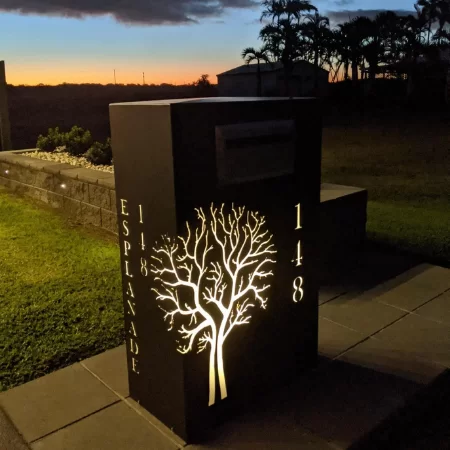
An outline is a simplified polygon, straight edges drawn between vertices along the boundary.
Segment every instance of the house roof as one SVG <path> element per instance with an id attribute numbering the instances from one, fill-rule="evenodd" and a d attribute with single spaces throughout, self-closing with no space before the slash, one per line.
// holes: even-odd
<path id="1" fill-rule="evenodd" d="M 245 64 L 224 72 L 216 75 L 218 76 L 229 75 L 255 74 L 257 70 L 257 64 L 255 63 L 253 64 Z M 276 62 L 274 63 L 260 63 L 260 68 L 261 72 L 271 72 L 280 71 L 284 68 L 281 62 Z M 299 61 L 294 63 L 294 73 L 301 71 L 305 67 L 314 65 L 306 61 Z M 321 68 L 320 70 L 329 73 L 326 70 Z"/>

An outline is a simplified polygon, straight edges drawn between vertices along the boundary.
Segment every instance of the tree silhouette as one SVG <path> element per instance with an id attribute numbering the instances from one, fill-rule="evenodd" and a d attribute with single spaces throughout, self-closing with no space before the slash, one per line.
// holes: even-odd
<path id="1" fill-rule="evenodd" d="M 163 235 L 161 243 L 153 246 L 151 270 L 157 286 L 152 289 L 171 331 L 176 326 L 182 340 L 178 342 L 178 351 L 183 354 L 190 352 L 196 345 L 198 354 L 209 347 L 210 352 L 209 365 L 209 406 L 216 402 L 216 366 L 221 399 L 227 398 L 227 392 L 223 353 L 224 344 L 232 329 L 239 325 L 248 324 L 251 318 L 250 311 L 257 305 L 265 310 L 268 299 L 263 296 L 269 285 L 264 284 L 262 280 L 272 275 L 272 270 L 267 270 L 267 266 L 276 262 L 271 258 L 276 252 L 270 233 L 265 228 L 265 219 L 258 212 L 246 211 L 244 207 L 232 207 L 230 213 L 224 213 L 224 204 L 219 209 L 212 204 L 207 215 L 201 208 L 196 210 L 199 224 L 193 231 L 187 222 L 187 237 L 178 237 L 174 239 Z"/>
<path id="2" fill-rule="evenodd" d="M 257 61 L 257 89 L 256 89 L 258 98 L 262 95 L 262 86 L 261 73 L 260 62 L 262 61 L 265 63 L 271 63 L 268 52 L 270 51 L 264 46 L 258 50 L 257 50 L 252 47 L 248 47 L 244 49 L 241 56 L 245 61 L 248 66 L 252 61 Z"/>
<path id="3" fill-rule="evenodd" d="M 289 89 L 290 80 L 294 67 L 294 63 L 303 53 L 303 46 L 300 34 L 301 27 L 300 24 L 302 17 L 308 12 L 318 10 L 308 0 L 264 0 L 262 3 L 264 9 L 261 14 L 260 21 L 266 21 L 272 19 L 260 31 L 259 37 L 274 56 L 274 58 L 282 64 L 284 75 L 284 94 L 289 97 Z"/>
<path id="4" fill-rule="evenodd" d="M 325 16 L 320 15 L 317 11 L 313 14 L 307 14 L 304 22 L 301 27 L 301 33 L 306 40 L 308 44 L 307 46 L 312 54 L 314 67 L 314 89 L 317 90 L 319 83 L 319 68 L 323 66 L 323 58 L 329 45 L 330 37 L 329 19 Z"/>

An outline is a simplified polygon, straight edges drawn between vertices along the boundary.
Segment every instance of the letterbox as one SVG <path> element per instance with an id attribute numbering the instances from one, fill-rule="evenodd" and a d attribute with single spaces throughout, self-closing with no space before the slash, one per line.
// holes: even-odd
<path id="1" fill-rule="evenodd" d="M 317 100 L 308 98 L 208 98 L 111 104 L 110 113 L 121 259 L 130 396 L 187 442 L 198 441 L 205 432 L 316 363 L 318 326 L 317 242 L 320 193 L 321 115 Z"/>

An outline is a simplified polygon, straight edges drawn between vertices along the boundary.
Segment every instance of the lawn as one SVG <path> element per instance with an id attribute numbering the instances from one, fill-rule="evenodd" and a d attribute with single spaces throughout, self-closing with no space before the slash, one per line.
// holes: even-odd
<path id="1" fill-rule="evenodd" d="M 448 115 L 424 118 L 412 117 L 354 121 L 350 124 L 336 126 L 328 125 L 323 130 L 322 181 L 367 188 L 369 195 L 367 232 L 370 239 L 388 244 L 398 249 L 423 256 L 430 261 L 447 265 L 450 263 L 450 122 Z"/>
<path id="2" fill-rule="evenodd" d="M 31 380 L 57 369 L 121 344 L 124 340 L 119 251 L 115 238 L 105 233 L 86 231 L 74 225 L 55 212 L 8 193 L 4 189 L 0 189 L 0 357 L 0 390 L 4 390 Z"/>

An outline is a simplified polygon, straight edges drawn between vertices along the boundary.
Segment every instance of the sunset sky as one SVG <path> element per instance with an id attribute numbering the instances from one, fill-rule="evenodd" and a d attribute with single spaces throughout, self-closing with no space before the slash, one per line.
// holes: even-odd
<path id="1" fill-rule="evenodd" d="M 114 82 L 114 68 L 118 83 L 142 83 L 142 72 L 145 72 L 145 83 L 165 83 L 181 84 L 194 81 L 202 74 L 209 74 L 212 82 L 217 82 L 216 74 L 242 64 L 240 53 L 247 46 L 261 46 L 258 36 L 261 26 L 259 19 L 262 9 L 259 3 L 248 0 L 6 0 L 0 0 L 0 60 L 6 61 L 7 81 L 11 84 L 58 84 L 63 82 L 76 83 L 88 82 L 105 84 Z M 375 15 L 379 10 L 414 11 L 412 0 L 317 0 L 312 2 L 322 14 L 328 15 L 334 23 L 345 21 L 356 15 Z"/>

